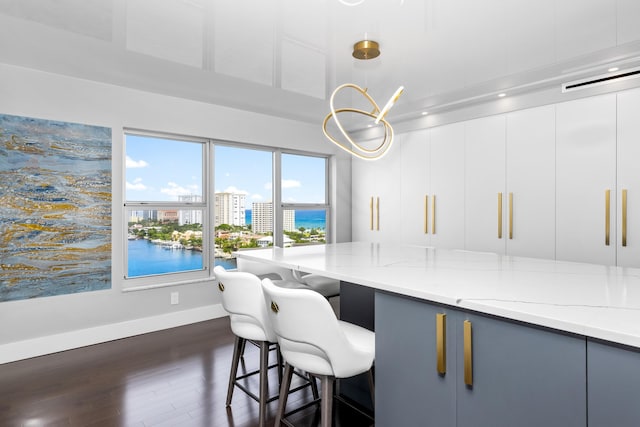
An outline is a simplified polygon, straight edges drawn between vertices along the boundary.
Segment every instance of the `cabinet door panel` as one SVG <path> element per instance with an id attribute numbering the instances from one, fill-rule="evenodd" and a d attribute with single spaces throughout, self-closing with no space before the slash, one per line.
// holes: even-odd
<path id="1" fill-rule="evenodd" d="M 507 253 L 511 255 L 526 256 L 551 259 L 555 258 L 555 105 L 538 108 L 507 114 L 507 189 L 505 197 L 507 198 L 507 225 L 506 230 Z M 510 196 L 513 195 L 513 215 L 511 218 L 508 205 Z M 509 221 L 513 228 L 513 236 L 509 236 Z"/>
<path id="2" fill-rule="evenodd" d="M 637 114 L 640 110 L 640 90 L 634 90 L 618 94 L 617 125 L 617 186 L 618 209 L 617 222 L 618 226 L 617 255 L 617 264 L 626 267 L 640 267 L 640 121 Z M 621 194 L 623 190 L 626 190 L 627 203 L 626 208 L 626 215 L 627 219 L 626 230 L 623 230 L 622 223 L 623 210 Z M 626 246 L 623 246 L 623 235 L 626 231 Z"/>
<path id="3" fill-rule="evenodd" d="M 556 259 L 563 260 L 615 265 L 616 215 L 616 95 L 605 95 L 565 103 L 557 105 L 556 156 Z M 609 245 L 605 244 L 606 224 L 605 191 L 610 189 L 610 206 Z"/>
<path id="4" fill-rule="evenodd" d="M 588 412 L 589 427 L 635 427 L 640 425 L 640 407 L 637 402 L 640 395 L 640 353 L 636 350 L 626 349 L 588 340 L 587 351 L 588 368 L 587 375 L 589 387 L 588 400 L 589 414 Z"/>
<path id="5" fill-rule="evenodd" d="M 371 163 L 358 159 L 352 159 L 352 241 L 373 241 L 376 236 L 372 229 L 372 221 L 374 221 L 371 203 L 374 196 L 375 184 L 375 176 L 373 167 Z"/>
<path id="6" fill-rule="evenodd" d="M 429 133 L 424 130 L 401 135 L 400 145 L 395 148 L 401 148 L 401 152 L 400 193 L 401 201 L 400 218 L 402 242 L 409 244 L 428 245 L 430 241 L 430 234 L 425 228 L 425 210 L 425 197 L 429 192 Z"/>
<path id="7" fill-rule="evenodd" d="M 384 242 L 399 242 L 401 237 L 400 233 L 401 227 L 401 201 L 399 185 L 401 181 L 400 175 L 401 167 L 401 150 L 399 146 L 394 145 L 389 153 L 379 160 L 370 162 L 374 168 L 375 180 L 374 196 L 379 197 L 379 206 L 376 200 L 377 207 L 379 211 L 376 215 L 375 222 L 379 222 L 378 236 L 377 241 Z"/>
<path id="8" fill-rule="evenodd" d="M 435 199 L 435 231 L 430 227 L 432 246 L 441 248 L 464 249 L 464 197 L 465 158 L 464 147 L 464 123 L 436 127 L 430 132 L 431 152 L 430 175 L 430 203 Z M 430 217 L 430 222 L 434 219 Z"/>
<path id="9" fill-rule="evenodd" d="M 505 253 L 505 196 L 505 115 L 468 121 L 465 127 L 465 230 L 465 249 L 476 251 L 487 251 L 499 253 Z M 499 209 L 498 196 L 499 192 L 503 195 L 502 208 L 502 220 L 499 225 Z M 503 234 L 499 237 L 499 230 Z"/>
<path id="10" fill-rule="evenodd" d="M 462 382 L 463 375 L 459 373 L 457 386 L 458 408 L 457 422 L 459 427 L 485 426 L 500 427 L 554 427 L 586 426 L 586 375 L 585 338 L 575 337 L 482 316 L 462 314 L 471 322 L 472 334 L 473 386 L 469 387 Z M 458 339 L 458 365 L 461 370 L 464 363 L 463 340 Z"/>
<path id="11" fill-rule="evenodd" d="M 377 292 L 375 298 L 376 364 L 375 374 L 376 398 L 376 425 L 409 427 L 422 426 L 455 427 L 455 396 L 456 367 L 451 363 L 445 375 L 438 374 L 436 360 L 436 314 L 446 310 L 406 298 L 399 297 Z M 447 351 L 450 361 L 455 354 L 454 318 L 447 322 Z"/>

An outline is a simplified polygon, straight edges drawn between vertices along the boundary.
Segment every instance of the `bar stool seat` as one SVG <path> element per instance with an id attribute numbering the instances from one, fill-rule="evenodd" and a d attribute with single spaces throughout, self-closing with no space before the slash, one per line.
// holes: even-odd
<path id="1" fill-rule="evenodd" d="M 336 378 L 346 378 L 368 372 L 372 401 L 374 401 L 373 378 L 372 368 L 375 357 L 375 333 L 359 326 L 337 319 L 327 299 L 316 292 L 303 289 L 287 289 L 276 286 L 268 277 L 262 283 L 268 314 L 285 362 L 285 369 L 281 386 L 279 403 L 275 426 L 279 426 L 281 422 L 289 423 L 284 418 L 297 410 L 285 414 L 288 393 L 293 369 L 297 368 L 320 378 L 322 387 L 321 396 L 321 426 L 327 427 L 331 426 L 334 382 Z"/>

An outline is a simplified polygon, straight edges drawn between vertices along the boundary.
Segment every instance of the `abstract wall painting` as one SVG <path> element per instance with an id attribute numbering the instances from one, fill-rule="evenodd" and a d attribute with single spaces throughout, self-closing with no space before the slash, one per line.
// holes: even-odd
<path id="1" fill-rule="evenodd" d="M 111 287 L 111 128 L 0 114 L 0 302 L 107 289 Z"/>

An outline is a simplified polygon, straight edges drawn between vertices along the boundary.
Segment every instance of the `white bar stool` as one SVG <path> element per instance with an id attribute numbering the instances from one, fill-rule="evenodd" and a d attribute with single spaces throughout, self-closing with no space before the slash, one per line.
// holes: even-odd
<path id="1" fill-rule="evenodd" d="M 375 333 L 359 326 L 337 319 L 327 299 L 316 292 L 303 289 L 285 289 L 277 286 L 268 278 L 261 281 L 268 310 L 268 316 L 275 332 L 285 363 L 285 370 L 280 390 L 280 397 L 275 426 L 279 427 L 281 422 L 292 425 L 283 418 L 314 403 L 309 404 L 285 414 L 286 403 L 293 369 L 297 368 L 321 379 L 321 426 L 326 427 L 331 426 L 334 382 L 336 378 L 348 378 L 368 371 L 372 401 L 374 396 L 372 368 L 375 356 Z"/>
<path id="2" fill-rule="evenodd" d="M 268 397 L 268 368 L 278 367 L 278 382 L 282 383 L 282 363 L 281 354 L 277 345 L 277 338 L 268 317 L 260 280 L 255 274 L 245 272 L 227 271 L 221 266 L 216 266 L 214 270 L 215 276 L 218 281 L 218 288 L 221 294 L 223 308 L 230 314 L 231 329 L 236 336 L 226 402 L 227 407 L 231 405 L 234 387 L 238 387 L 248 395 L 259 403 L 259 426 L 264 427 L 266 422 L 266 404 L 278 398 L 278 395 Z M 247 341 L 254 343 L 260 348 L 260 369 L 238 376 L 237 371 Z M 260 377 L 259 382 L 259 396 L 257 396 L 239 381 L 259 373 Z M 278 361 L 276 365 L 268 366 L 268 357 L 270 349 L 276 349 Z M 314 397 L 318 396 L 314 380 L 311 384 Z M 305 384 L 291 391 L 298 390 L 310 384 Z"/>

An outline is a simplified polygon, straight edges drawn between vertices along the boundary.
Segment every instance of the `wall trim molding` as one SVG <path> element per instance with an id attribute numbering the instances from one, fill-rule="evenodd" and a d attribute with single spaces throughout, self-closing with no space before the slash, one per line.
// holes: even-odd
<path id="1" fill-rule="evenodd" d="M 0 345 L 0 364 L 7 363 L 30 358 L 115 340 L 204 321 L 222 317 L 227 315 L 221 304 L 216 304 L 198 308 L 178 311 L 161 315 L 148 317 L 57 334 Z"/>

